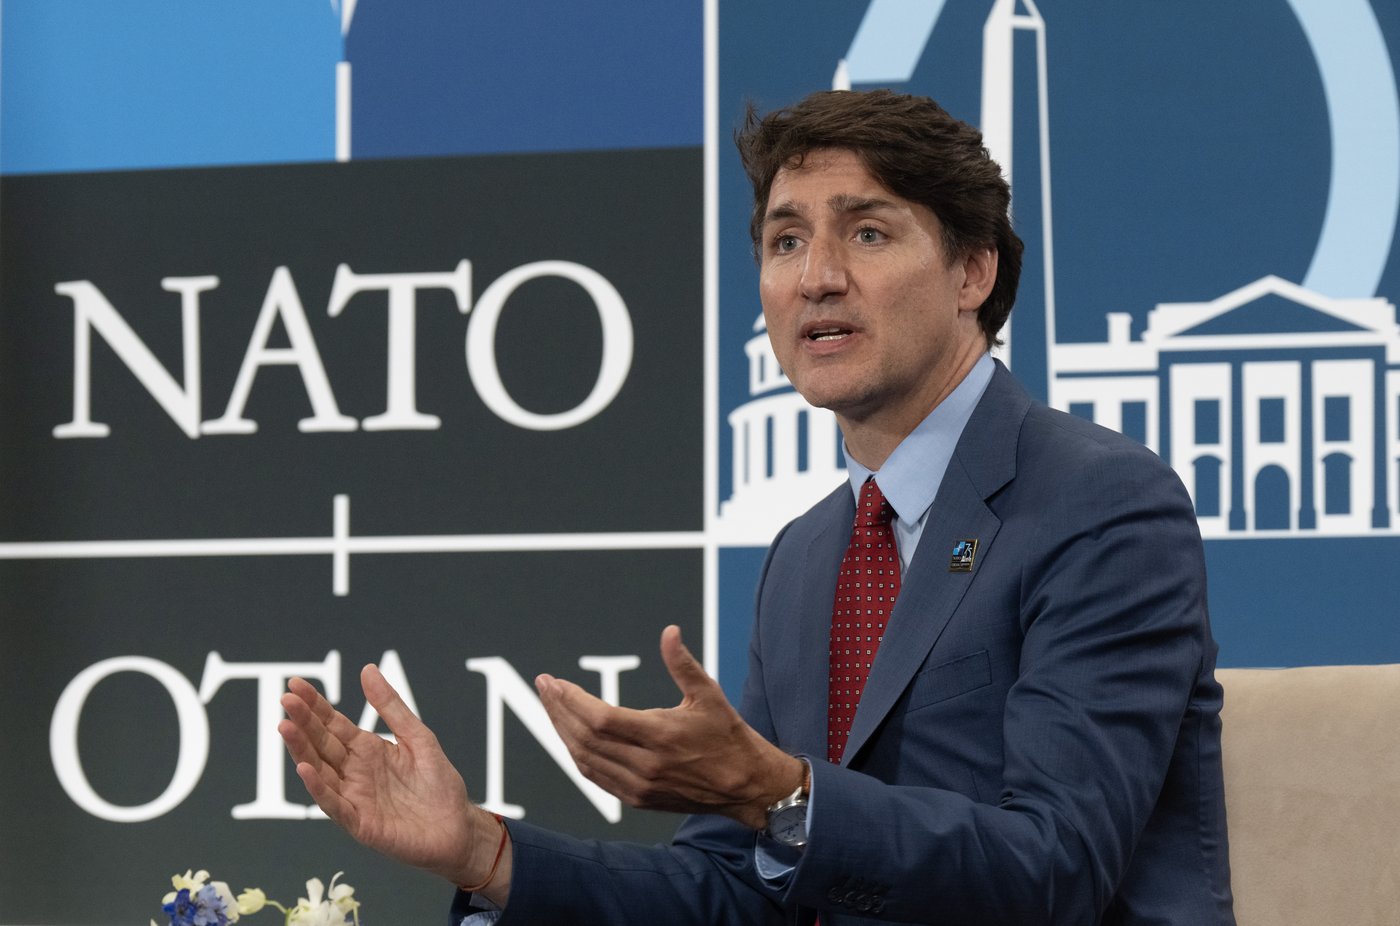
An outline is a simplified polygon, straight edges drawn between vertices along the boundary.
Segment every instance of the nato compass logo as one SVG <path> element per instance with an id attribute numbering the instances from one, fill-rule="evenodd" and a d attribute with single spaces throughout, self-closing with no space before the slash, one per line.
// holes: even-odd
<path id="1" fill-rule="evenodd" d="M 1400 335 L 1394 304 L 1378 292 L 1396 283 L 1391 250 L 1400 206 L 1400 112 L 1392 63 L 1374 13 L 1364 0 L 1301 0 L 1257 4 L 1258 22 L 1231 22 L 1237 39 L 1251 30 L 1278 36 L 1278 48 L 1309 52 L 1314 73 L 1274 54 L 1271 64 L 1317 76 L 1295 94 L 1331 128 L 1310 162 L 1290 158 L 1306 139 L 1295 123 L 1277 139 L 1278 154 L 1298 176 L 1261 184 L 1272 193 L 1296 183 L 1298 203 L 1316 201 L 1311 222 L 1272 216 L 1267 202 L 1243 215 L 1238 248 L 1213 247 L 1183 262 L 1141 251 L 1130 268 L 1096 266 L 1092 253 L 1114 230 L 1091 227 L 1080 212 L 1063 220 L 1070 234 L 1057 238 L 1057 220 L 1080 204 L 1052 190 L 1053 131 L 1063 113 L 1079 134 L 1105 138 L 1097 183 L 1152 163 L 1161 169 L 1132 179 L 1123 198 L 1163 189 L 1167 198 L 1147 205 L 1163 216 L 1157 240 L 1172 240 L 1174 215 L 1191 209 L 1203 183 L 1234 168 L 1229 132 L 1248 148 L 1248 135 L 1274 127 L 1248 99 L 1219 99 L 1188 84 L 1173 99 L 1169 90 L 1203 51 L 1145 47 L 1125 53 L 1159 58 L 1168 94 L 1155 101 L 1114 99 L 1110 76 L 1090 74 L 1078 58 L 1064 89 L 1052 86 L 1057 33 L 1079 57 L 1125 38 L 1095 38 L 1078 6 L 1060 31 L 1032 0 L 993 0 L 981 27 L 980 125 L 989 149 L 1011 180 L 1015 221 L 1027 246 L 1020 295 L 999 354 L 1031 391 L 1051 405 L 1135 437 L 1171 463 L 1191 493 L 1205 538 L 1396 535 L 1400 524 Z M 728 543 L 761 543 L 841 480 L 838 439 L 831 414 L 806 407 L 777 368 L 759 320 L 746 347 L 750 398 L 729 413 L 732 491 L 720 510 L 718 528 Z M 844 56 L 830 65 L 835 89 L 887 86 L 946 99 L 948 80 L 929 81 L 936 31 L 956 4 L 872 0 Z M 1156 102 L 1161 137 L 1178 124 L 1200 132 L 1200 146 L 1219 146 L 1198 179 L 1149 148 L 1122 162 L 1107 160 L 1117 125 Z M 1222 27 L 1205 4 L 1196 6 L 1199 22 L 1176 27 L 1192 41 Z M 1251 182 L 1276 166 L 1262 159 L 1238 175 Z M 1258 68 L 1249 48 L 1235 44 L 1236 66 Z M 1057 271 L 1072 265 L 1074 278 L 1057 294 Z M 1162 42 L 1144 25 L 1133 39 Z M 1233 244 L 1217 225 L 1207 233 Z M 1081 180 L 1082 163 L 1064 172 Z M 1222 118 L 1211 106 L 1235 108 Z"/>

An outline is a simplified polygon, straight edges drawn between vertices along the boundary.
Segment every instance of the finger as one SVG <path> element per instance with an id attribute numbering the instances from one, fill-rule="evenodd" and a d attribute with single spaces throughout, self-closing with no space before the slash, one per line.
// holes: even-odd
<path id="1" fill-rule="evenodd" d="M 650 790 L 650 779 L 646 777 L 655 764 L 656 750 L 618 738 L 614 733 L 600 733 L 581 716 L 571 710 L 559 699 L 547 696 L 542 700 L 556 730 L 579 770 L 586 778 L 633 806 L 642 806 L 638 798 Z"/>
<path id="2" fill-rule="evenodd" d="M 401 698 L 376 665 L 368 664 L 361 671 L 361 685 L 366 698 L 399 742 L 419 740 L 433 735 Z"/>
<path id="3" fill-rule="evenodd" d="M 321 759 L 335 769 L 338 776 L 342 772 L 353 742 L 358 738 L 366 735 L 346 716 L 337 710 L 317 689 L 304 679 L 294 677 L 288 681 L 288 694 L 299 700 L 304 704 L 310 718 L 294 713 L 297 709 L 295 702 L 284 695 L 283 707 L 303 731 Z"/>
<path id="4" fill-rule="evenodd" d="M 610 730 L 606 712 L 609 706 L 572 683 L 547 676 L 539 676 L 536 681 L 542 704 L 556 730 L 573 752 L 575 745 L 589 744 L 586 748 L 598 745 L 598 740 L 609 739 L 615 734 Z"/>
<path id="5" fill-rule="evenodd" d="M 296 766 L 307 766 L 331 789 L 339 792 L 344 781 L 337 769 L 323 759 L 311 745 L 304 731 L 289 719 L 283 719 L 277 728 Z"/>
<path id="6" fill-rule="evenodd" d="M 587 764 L 579 763 L 579 770 L 588 780 L 631 807 L 654 809 L 665 809 L 658 804 L 658 797 L 651 783 L 625 765 L 609 762 Z"/>
<path id="7" fill-rule="evenodd" d="M 325 700 L 320 691 L 304 679 L 299 677 L 291 677 L 287 683 L 287 690 L 280 699 L 284 710 L 296 719 L 299 725 L 306 726 L 302 721 L 305 718 L 313 718 L 319 715 L 329 716 L 333 709 Z"/>
<path id="8" fill-rule="evenodd" d="M 606 769 L 628 769 L 637 767 L 637 763 L 651 761 L 652 750 L 642 746 L 637 738 L 637 732 L 630 729 L 625 715 L 637 713 L 607 705 L 573 686 L 554 679 L 542 680 L 542 702 L 555 729 L 575 763 L 586 776 L 618 796 L 624 796 L 598 776 L 613 777 Z"/>
<path id="9" fill-rule="evenodd" d="M 277 728 L 294 760 L 298 762 L 305 761 L 320 760 L 305 729 L 306 724 L 315 722 L 300 702 L 292 696 L 286 694 L 282 696 L 281 705 L 288 716 L 279 721 Z"/>
<path id="10" fill-rule="evenodd" d="M 549 681 L 541 691 L 541 700 L 553 720 L 564 723 L 579 736 L 592 740 L 640 745 L 648 742 L 649 713 L 611 705 L 571 682 L 560 679 L 541 676 Z"/>
<path id="11" fill-rule="evenodd" d="M 325 776 L 310 763 L 301 762 L 296 765 L 296 771 L 313 800 L 335 822 L 354 834 L 353 826 L 356 819 L 356 812 L 354 806 L 342 796 Z"/>
<path id="12" fill-rule="evenodd" d="M 291 678 L 288 683 L 288 690 L 299 697 L 306 703 L 312 714 L 320 723 L 329 737 L 334 737 L 347 752 L 352 741 L 364 734 L 353 721 L 333 706 L 313 685 L 301 678 Z"/>
<path id="13" fill-rule="evenodd" d="M 662 631 L 660 647 L 662 659 L 675 683 L 685 697 L 691 699 L 708 696 L 717 689 L 717 685 L 682 641 L 681 632 L 677 625 L 669 625 Z"/>
<path id="14" fill-rule="evenodd" d="M 327 730 L 325 725 L 305 699 L 293 689 L 283 695 L 280 702 L 287 715 L 288 731 L 296 734 L 295 739 L 289 739 L 286 732 L 283 736 L 295 760 L 309 762 L 318 767 L 328 765 L 339 773 L 347 754 L 346 744 Z M 279 723 L 279 733 L 284 730 Z"/>
<path id="15" fill-rule="evenodd" d="M 659 802 L 704 799 L 717 806 L 725 802 L 727 791 L 717 786 L 708 770 L 715 757 L 712 751 L 699 749 L 674 735 L 658 730 L 659 736 L 655 743 L 640 745 L 610 740 L 591 749 L 576 749 L 567 736 L 563 737 L 581 772 L 606 790 L 636 806 L 665 809 L 670 805 Z"/>

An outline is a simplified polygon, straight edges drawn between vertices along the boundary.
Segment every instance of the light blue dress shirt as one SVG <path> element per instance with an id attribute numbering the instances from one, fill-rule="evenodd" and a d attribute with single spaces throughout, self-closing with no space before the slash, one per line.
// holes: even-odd
<path id="1" fill-rule="evenodd" d="M 861 487 L 868 478 L 875 476 L 880 489 L 897 515 L 894 523 L 896 544 L 900 555 L 902 574 L 908 569 L 931 507 L 957 443 L 974 409 L 992 378 L 995 366 L 989 354 L 984 354 L 963 380 L 894 450 L 877 473 L 868 469 L 850 457 L 846 457 L 849 481 L 854 497 L 858 502 Z"/>

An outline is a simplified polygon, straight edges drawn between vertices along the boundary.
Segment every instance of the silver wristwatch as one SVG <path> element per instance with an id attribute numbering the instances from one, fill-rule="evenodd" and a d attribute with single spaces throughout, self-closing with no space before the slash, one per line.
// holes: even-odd
<path id="1" fill-rule="evenodd" d="M 807 843 L 807 821 L 808 801 L 810 790 L 810 765 L 803 759 L 804 767 L 803 781 L 793 792 L 767 808 L 767 823 L 766 832 L 770 837 L 780 843 L 801 850 Z"/>

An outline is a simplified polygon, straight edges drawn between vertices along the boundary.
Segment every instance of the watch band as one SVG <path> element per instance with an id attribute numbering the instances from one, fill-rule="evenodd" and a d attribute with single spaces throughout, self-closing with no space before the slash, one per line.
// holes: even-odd
<path id="1" fill-rule="evenodd" d="M 779 809 L 805 799 L 810 795 L 810 789 L 811 767 L 807 760 L 799 758 L 803 763 L 803 777 L 797 788 L 792 792 L 767 808 L 766 813 L 770 815 Z"/>

